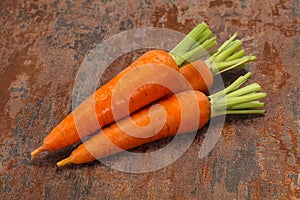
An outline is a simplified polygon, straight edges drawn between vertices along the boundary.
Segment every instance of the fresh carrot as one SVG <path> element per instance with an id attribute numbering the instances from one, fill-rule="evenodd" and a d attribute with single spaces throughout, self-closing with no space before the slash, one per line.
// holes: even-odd
<path id="1" fill-rule="evenodd" d="M 68 146 L 80 141 L 80 137 L 84 137 L 92 133 L 102 127 L 114 121 L 112 113 L 112 99 L 111 99 L 113 92 L 115 86 L 124 75 L 133 68 L 147 64 L 158 65 L 171 68 L 178 71 L 178 66 L 172 57 L 167 52 L 159 50 L 153 50 L 146 53 L 102 87 L 100 88 L 80 105 L 59 124 L 56 126 L 44 140 L 42 146 L 32 152 L 33 156 L 43 150 L 56 150 L 66 146 Z M 148 89 L 140 88 L 140 91 L 136 91 L 130 99 L 134 99 L 137 104 L 132 104 L 130 111 L 136 110 L 140 108 L 140 102 L 147 104 L 169 92 L 167 88 L 159 85 L 152 86 L 148 86 Z M 168 79 L 168 74 L 161 74 L 164 79 Z M 134 77 L 137 79 L 142 80 L 142 77 Z M 127 90 L 124 90 L 124 94 L 126 94 Z M 145 95 L 149 96 L 147 99 Z M 121 93 L 120 96 L 124 96 Z M 96 112 L 97 116 L 94 116 Z M 128 80 L 132 82 L 133 80 Z"/>
<path id="2" fill-rule="evenodd" d="M 147 143 L 178 134 L 195 131 L 203 126 L 209 121 L 210 117 L 226 114 L 261 114 L 266 111 L 248 108 L 253 108 L 264 107 L 263 103 L 256 101 L 267 96 L 265 93 L 260 93 L 261 87 L 255 83 L 240 89 L 238 87 L 247 80 L 251 74 L 249 73 L 239 78 L 231 85 L 224 90 L 208 97 L 202 92 L 193 90 L 181 92 L 176 95 L 171 95 L 160 100 L 152 106 L 148 106 L 136 112 L 130 117 L 125 118 L 116 123 L 112 124 L 108 126 L 76 148 L 69 157 L 57 163 L 59 167 L 69 164 L 78 164 L 90 162 L 96 159 L 100 159 Z M 141 128 L 131 128 L 132 119 Z M 166 118 L 161 129 L 156 132 L 152 132 L 161 126 L 161 120 Z M 199 112 L 195 114 L 196 106 L 199 108 Z M 196 126 L 190 124 L 196 121 Z M 151 112 L 152 119 L 148 116 Z M 128 130 L 127 134 L 124 130 Z"/>
<path id="3" fill-rule="evenodd" d="M 140 66 L 152 64 L 153 65 L 162 65 L 178 71 L 177 62 L 175 58 L 166 52 L 161 50 L 154 50 L 146 53 L 102 87 L 100 88 L 92 95 L 80 105 L 59 124 L 57 125 L 43 141 L 42 145 L 31 153 L 32 157 L 38 154 L 42 151 L 50 151 L 57 150 L 75 143 L 86 136 L 98 130 L 99 128 L 111 123 L 119 119 L 114 119 L 112 111 L 112 95 L 115 87 L 119 80 L 131 70 Z M 153 85 L 148 85 L 138 88 L 131 96 L 132 102 L 136 102 L 130 105 L 130 113 L 154 101 L 165 95 L 170 93 L 169 89 L 157 84 L 151 84 Z M 205 41 L 211 36 L 211 32 L 206 24 L 202 23 L 192 30 L 188 36 L 195 40 L 200 46 L 206 44 L 202 47 L 207 50 L 215 45 L 215 38 L 209 42 Z M 158 72 L 163 80 L 168 79 L 168 74 L 162 74 Z M 121 96 L 126 95 L 128 89 L 124 88 L 124 92 L 119 94 Z M 142 81 L 145 77 L 133 77 Z M 198 39 L 204 37 L 205 34 L 205 40 L 199 41 Z M 126 107 L 129 105 L 121 105 L 118 107 Z M 130 79 L 127 84 L 133 81 Z M 184 45 L 189 48 L 190 45 Z M 184 41 L 183 44 L 187 44 Z"/>
<path id="4" fill-rule="evenodd" d="M 196 54 L 200 54 L 211 48 L 215 45 L 215 38 L 209 39 L 211 32 L 206 24 L 201 23 L 169 53 L 161 50 L 155 50 L 147 52 L 105 85 L 99 89 L 64 119 L 61 123 L 56 126 L 44 140 L 41 146 L 32 152 L 31 155 L 34 156 L 43 151 L 51 151 L 60 149 L 73 144 L 79 141 L 83 138 L 95 132 L 101 127 L 105 126 L 128 115 L 128 112 L 123 112 L 117 116 L 113 116 L 112 107 L 112 95 L 116 86 L 121 79 L 132 70 L 139 66 L 152 64 L 153 65 L 159 65 L 179 71 L 191 85 L 193 89 L 203 91 L 207 93 L 213 82 L 213 75 L 223 71 L 243 64 L 244 63 L 255 59 L 255 57 L 242 54 L 236 55 L 236 51 L 242 43 L 238 41 L 233 41 L 237 35 L 236 34 L 222 45 L 217 52 L 213 54 L 210 58 L 205 61 L 197 61 L 191 64 L 188 64 L 179 69 L 177 68 L 185 63 L 189 58 L 193 59 Z M 169 89 L 154 82 L 154 84 L 148 84 L 138 88 L 130 97 L 129 108 L 129 113 L 131 113 L 171 93 Z M 125 87 L 119 94 L 120 98 L 127 94 L 129 88 L 130 82 L 140 82 L 146 77 L 142 76 L 133 77 L 124 83 Z M 165 72 L 157 71 L 155 72 L 160 75 L 159 79 L 169 82 L 174 82 L 173 77 Z M 176 81 L 177 86 L 175 92 L 183 91 L 189 89 L 185 84 L 180 85 Z M 127 104 L 123 101 L 119 101 L 118 108 L 122 108 L 127 109 Z M 197 42 L 195 44 L 190 42 L 191 39 Z M 235 59 L 225 60 L 232 57 Z"/>

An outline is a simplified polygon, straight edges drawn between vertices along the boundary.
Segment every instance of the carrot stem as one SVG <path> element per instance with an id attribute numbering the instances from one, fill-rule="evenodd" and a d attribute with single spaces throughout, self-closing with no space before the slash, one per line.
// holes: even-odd
<path id="1" fill-rule="evenodd" d="M 219 48 L 218 51 L 212 56 L 214 57 L 218 56 L 220 53 L 224 51 L 224 49 L 228 48 L 228 47 L 232 41 L 234 41 L 238 35 L 237 31 L 235 34 L 233 34 L 231 38 L 223 43 Z"/>
<path id="2" fill-rule="evenodd" d="M 217 74 L 222 73 L 231 69 L 239 67 L 244 66 L 245 63 L 256 60 L 256 56 L 244 56 L 246 51 L 242 50 L 238 51 L 242 44 L 242 40 L 235 40 L 236 36 L 237 37 L 238 33 L 235 33 L 231 38 L 223 43 L 215 53 L 213 53 L 211 57 L 204 61 L 211 69 L 213 73 L 213 74 Z"/>
<path id="3" fill-rule="evenodd" d="M 207 40 L 212 36 L 212 34 L 211 30 L 207 27 L 202 33 L 200 33 L 199 39 L 194 43 L 196 44 L 192 44 L 194 45 L 188 50 L 191 50 L 198 46 L 199 45 L 203 43 Z"/>
<path id="4" fill-rule="evenodd" d="M 229 107 L 231 108 L 228 109 L 233 110 L 247 109 L 252 108 L 259 108 L 264 107 L 265 104 L 261 102 L 257 101 L 253 101 L 251 102 L 243 103 Z"/>
<path id="5" fill-rule="evenodd" d="M 254 110 L 229 110 L 221 111 L 217 113 L 216 112 L 213 116 L 212 114 L 211 117 L 214 117 L 222 115 L 231 114 L 239 115 L 244 114 L 263 114 L 267 111 L 263 110 L 258 110 L 252 109 Z"/>
<path id="6" fill-rule="evenodd" d="M 203 23 L 198 24 L 192 31 L 188 33 L 184 39 L 179 42 L 170 52 L 170 54 L 175 55 L 176 58 L 176 55 L 181 55 L 189 50 L 199 39 L 202 34 L 202 33 L 205 29 L 209 28 L 207 24 L 205 22 L 201 22 Z"/>
<path id="7" fill-rule="evenodd" d="M 242 43 L 240 40 L 236 40 L 236 41 L 231 42 L 229 46 L 223 51 L 218 55 L 216 56 L 214 60 L 215 62 L 219 62 L 224 61 L 237 50 L 241 47 Z"/>
<path id="8" fill-rule="evenodd" d="M 252 61 L 256 60 L 256 56 L 244 56 L 245 53 L 243 49 L 238 52 L 234 52 L 238 50 L 242 44 L 240 40 L 236 41 L 232 41 L 228 43 L 233 37 L 224 43 L 228 44 L 225 47 L 221 46 L 218 51 L 214 54 L 208 59 L 204 62 L 212 69 L 213 74 L 219 74 L 229 70 L 235 68 L 242 66 L 246 63 Z"/>
<path id="9" fill-rule="evenodd" d="M 231 69 L 234 68 L 241 66 L 243 64 L 247 63 L 247 62 L 256 60 L 256 57 L 254 56 L 244 56 L 244 57 L 229 61 L 220 62 L 216 62 L 215 64 L 216 68 L 212 70 L 215 74 L 222 73 Z"/>
<path id="10" fill-rule="evenodd" d="M 256 83 L 252 83 L 252 84 L 246 86 L 238 90 L 236 90 L 230 93 L 226 96 L 227 98 L 230 97 L 236 97 L 240 96 L 253 92 L 259 92 L 261 91 L 261 87 L 260 85 Z"/>
<path id="11" fill-rule="evenodd" d="M 216 37 L 214 37 L 210 39 L 205 41 L 205 42 L 191 50 L 187 52 L 180 56 L 178 55 L 176 59 L 176 63 L 180 66 L 186 61 L 190 59 L 195 55 L 200 55 L 204 53 L 208 50 L 215 46 L 216 46 Z"/>
<path id="12" fill-rule="evenodd" d="M 219 109 L 224 107 L 229 108 L 229 107 L 243 103 L 254 101 L 260 99 L 264 98 L 268 95 L 265 93 L 252 93 L 254 94 L 249 94 L 237 97 L 229 97 L 225 96 L 226 99 L 224 101 L 220 100 L 216 101 L 219 103 L 215 103 L 214 108 L 215 109 Z"/>
<path id="13" fill-rule="evenodd" d="M 206 23 L 202 22 L 197 26 L 181 41 L 172 49 L 169 53 L 174 59 L 179 67 L 188 60 L 190 60 L 197 55 L 202 54 L 217 45 L 216 40 L 216 38 L 210 38 L 212 34 L 212 33 L 209 27 Z"/>
<path id="14" fill-rule="evenodd" d="M 241 76 L 230 85 L 223 90 L 209 96 L 210 99 L 216 99 L 222 97 L 223 97 L 230 92 L 231 92 L 237 89 L 244 83 L 248 80 L 251 75 L 251 72 L 248 72 L 248 73 L 242 76 Z"/>
<path id="15" fill-rule="evenodd" d="M 172 50 L 169 53 L 174 59 L 179 67 L 181 67 L 186 64 L 192 61 L 199 59 L 204 59 L 206 55 L 203 54 L 213 48 L 217 43 L 215 37 L 211 38 L 212 33 L 208 25 L 203 22 L 195 27 L 183 40 L 179 42 L 177 46 Z M 209 58 L 205 60 L 205 62 L 209 68 L 210 68 L 214 75 L 219 74 L 237 67 L 241 67 L 245 66 L 245 63 L 256 60 L 256 56 L 245 56 L 245 51 L 243 50 L 238 51 L 242 44 L 242 40 L 236 40 L 238 33 L 236 32 L 215 51 Z"/>
<path id="16" fill-rule="evenodd" d="M 179 67 L 181 67 L 190 62 L 199 59 L 205 59 L 205 53 L 214 47 L 217 43 L 215 37 L 211 38 L 212 33 L 207 25 L 203 22 L 197 26 L 172 50 L 169 53 L 174 59 Z M 234 68 L 244 66 L 245 63 L 256 60 L 256 56 L 245 56 L 245 51 L 243 50 L 238 51 L 242 44 L 242 40 L 235 40 L 239 33 L 235 33 L 226 41 L 220 46 L 218 50 L 213 53 L 205 62 L 214 74 L 219 74 Z"/>
<path id="17" fill-rule="evenodd" d="M 209 97 L 211 104 L 211 117 L 227 114 L 261 114 L 265 112 L 264 110 L 255 110 L 258 108 L 264 107 L 264 103 L 259 102 L 258 100 L 266 97 L 268 95 L 265 93 L 261 93 L 261 88 L 259 84 L 253 83 L 240 89 L 238 89 L 241 85 L 247 81 L 251 75 L 249 71 L 246 75 L 240 77 L 234 82 L 223 90 L 214 94 Z"/>
<path id="18" fill-rule="evenodd" d="M 202 33 L 197 41 L 198 44 L 202 44 L 204 42 L 212 36 L 212 34 L 211 30 L 207 27 Z"/>
<path id="19" fill-rule="evenodd" d="M 245 55 L 245 51 L 243 49 L 239 51 L 228 57 L 225 61 L 231 61 L 236 59 L 241 58 Z"/>

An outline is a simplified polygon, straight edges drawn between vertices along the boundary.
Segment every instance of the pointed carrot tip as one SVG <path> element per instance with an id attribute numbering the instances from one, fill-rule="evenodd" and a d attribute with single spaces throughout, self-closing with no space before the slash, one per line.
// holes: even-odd
<path id="1" fill-rule="evenodd" d="M 39 147 L 33 151 L 31 153 L 32 158 L 33 157 L 37 155 L 41 152 L 44 151 L 44 148 L 41 146 Z"/>
<path id="2" fill-rule="evenodd" d="M 66 158 L 58 162 L 57 161 L 57 166 L 60 167 L 70 164 L 74 163 L 72 162 L 72 158 L 71 157 L 67 157 L 69 158 Z"/>

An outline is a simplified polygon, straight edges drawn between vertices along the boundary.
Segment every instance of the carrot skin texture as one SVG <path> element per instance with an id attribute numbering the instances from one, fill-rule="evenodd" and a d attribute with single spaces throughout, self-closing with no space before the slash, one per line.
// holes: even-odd
<path id="1" fill-rule="evenodd" d="M 209 89 L 212 87 L 213 83 L 213 75 L 211 70 L 210 69 L 203 61 L 199 60 L 192 63 L 188 64 L 183 67 L 179 69 L 180 74 L 184 76 L 186 80 L 190 83 L 193 89 L 196 90 L 200 91 L 206 94 L 207 94 L 209 93 Z"/>
<path id="2" fill-rule="evenodd" d="M 146 53 L 102 87 L 100 88 L 92 95 L 80 105 L 59 124 L 56 126 L 44 140 L 40 150 L 35 153 L 32 153 L 33 156 L 43 150 L 50 151 L 54 151 L 76 143 L 81 139 L 95 132 L 100 128 L 112 123 L 117 120 L 128 115 L 125 113 L 118 118 L 114 119 L 112 111 L 112 95 L 114 87 L 123 76 L 131 70 L 139 66 L 151 63 L 152 64 L 157 64 L 166 66 L 178 71 L 178 67 L 175 61 L 167 52 L 159 50 L 154 50 Z M 193 89 L 202 91 L 207 93 L 213 82 L 213 76 L 211 71 L 203 61 L 197 61 L 179 69 L 180 74 L 190 83 Z M 170 89 L 158 84 L 145 84 L 132 93 L 129 103 L 129 111 L 131 113 L 171 93 Z M 184 91 L 192 88 L 187 88 L 185 84 L 177 87 L 176 92 Z M 123 105 L 124 109 L 128 107 L 127 105 Z"/>
<path id="3" fill-rule="evenodd" d="M 117 153 L 126 150 L 157 140 L 178 134 L 195 131 L 199 128 L 203 127 L 210 119 L 210 102 L 206 95 L 198 91 L 187 91 L 178 93 L 178 100 L 174 94 L 159 101 L 151 107 L 154 119 L 161 118 L 165 115 L 160 106 L 163 106 L 166 111 L 166 120 L 161 130 L 154 135 L 149 137 L 143 137 L 150 133 L 152 129 L 145 129 L 147 130 L 140 129 L 140 131 L 135 132 L 135 137 L 124 132 L 123 128 L 127 126 L 131 123 L 131 118 L 129 117 L 123 119 L 116 123 L 110 125 L 101 130 L 101 131 L 85 142 L 77 147 L 65 161 L 58 163 L 58 166 L 62 166 L 66 164 L 80 164 L 90 162 L 96 159 L 100 159 Z M 148 106 L 136 112 L 131 116 L 133 121 L 141 126 L 149 125 L 149 114 L 150 106 Z M 199 115 L 196 119 L 194 113 L 195 107 L 185 110 L 180 109 L 183 107 L 188 108 L 192 100 L 196 100 L 199 108 Z M 156 123 L 160 120 L 154 120 L 152 125 L 156 127 Z M 198 120 L 196 126 L 190 124 Z M 179 103 L 179 99 L 181 100 L 182 104 Z M 181 128 L 179 128 L 181 122 Z"/>
<path id="4" fill-rule="evenodd" d="M 140 57 L 106 84 L 100 88 L 80 105 L 71 113 L 54 128 L 44 140 L 40 150 L 52 151 L 60 149 L 78 142 L 82 138 L 93 133 L 101 127 L 114 122 L 111 106 L 111 99 L 114 87 L 121 78 L 128 72 L 136 67 L 148 64 L 159 65 L 163 65 L 178 70 L 178 66 L 172 57 L 167 52 L 160 50 L 153 50 L 147 52 Z M 131 98 L 137 102 L 141 101 L 145 101 L 145 105 L 154 101 L 170 91 L 169 90 L 160 85 L 156 85 L 155 88 L 141 88 L 142 91 L 136 91 Z M 142 107 L 141 104 L 130 104 L 130 113 Z M 144 91 L 148 89 L 148 98 L 143 98 Z"/>

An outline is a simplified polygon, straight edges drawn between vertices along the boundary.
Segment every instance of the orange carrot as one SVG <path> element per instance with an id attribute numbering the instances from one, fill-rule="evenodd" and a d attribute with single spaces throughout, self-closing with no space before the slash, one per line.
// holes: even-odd
<path id="1" fill-rule="evenodd" d="M 177 60 L 174 52 L 167 53 L 161 50 L 155 50 L 147 52 L 138 59 L 114 78 L 98 90 L 80 105 L 59 124 L 55 127 L 43 141 L 42 145 L 31 153 L 32 157 L 38 154 L 42 151 L 54 151 L 76 143 L 81 139 L 95 132 L 100 128 L 112 123 L 115 121 L 127 116 L 131 113 L 171 93 L 167 87 L 157 84 L 161 82 L 168 83 L 172 83 L 174 86 L 172 91 L 178 92 L 190 89 L 199 90 L 207 93 L 213 82 L 213 76 L 212 72 L 216 73 L 219 69 L 223 70 L 228 68 L 237 66 L 251 60 L 247 58 L 240 60 L 243 55 L 234 56 L 234 52 L 240 46 L 240 42 L 236 44 L 231 41 L 226 45 L 226 49 L 224 45 L 221 46 L 225 51 L 219 49 L 208 61 L 216 60 L 220 61 L 216 69 L 209 67 L 208 62 L 198 61 L 184 66 L 178 70 L 178 60 L 183 61 L 183 58 L 177 56 Z M 159 66 L 167 69 L 171 69 L 175 72 L 179 70 L 177 77 L 181 77 L 181 75 L 186 78 L 187 82 L 179 81 L 174 75 L 170 75 L 169 70 L 159 70 L 153 66 L 156 70 L 149 70 L 140 76 L 135 76 L 130 73 L 134 70 L 138 70 L 140 66 L 146 65 Z M 153 77 L 153 83 L 140 86 L 130 95 L 129 108 L 127 102 L 123 99 L 128 96 L 128 89 L 138 87 L 132 83 L 144 82 L 145 76 Z M 124 87 L 118 94 L 118 101 L 111 98 L 115 92 L 117 86 L 122 79 Z M 211 40 L 210 42 L 204 44 L 208 50 L 216 40 Z M 113 109 L 119 110 L 118 116 L 114 116 Z M 227 61 L 224 59 L 234 57 L 235 59 Z M 190 50 L 194 52 L 197 47 Z M 191 55 L 186 55 L 187 58 Z"/>
<path id="2" fill-rule="evenodd" d="M 149 112 L 150 107 L 145 108 L 133 114 L 132 117 L 133 121 L 141 127 L 134 130 L 134 136 L 129 135 L 125 132 L 115 123 L 110 125 L 105 128 L 98 134 L 97 134 L 73 151 L 70 157 L 58 163 L 58 166 L 62 166 L 69 163 L 77 164 L 89 162 L 101 158 L 120 152 L 120 151 L 130 149 L 140 145 L 176 134 L 178 130 L 180 123 L 184 124 L 180 133 L 194 131 L 203 126 L 210 118 L 210 104 L 206 95 L 197 91 L 188 91 L 177 94 L 178 100 L 175 95 L 170 96 L 160 101 L 151 108 L 152 119 L 159 119 L 164 118 L 165 113 L 163 111 L 162 105 L 165 109 L 167 114 L 165 123 L 160 131 L 153 136 L 145 137 L 155 129 L 160 120 L 151 123 L 149 129 L 142 126 L 146 126 L 150 123 Z M 196 122 L 192 119 L 197 117 L 194 115 L 195 107 L 190 106 L 191 102 L 196 100 L 200 110 L 200 119 L 196 126 L 192 130 L 191 122 Z M 119 122 L 120 127 L 131 129 L 130 127 L 131 119 L 129 118 L 125 118 Z M 181 106 L 189 109 L 181 113 Z M 179 101 L 181 101 L 187 105 L 180 105 Z"/>
<path id="3" fill-rule="evenodd" d="M 71 113 L 56 127 L 51 132 L 44 140 L 42 146 L 32 152 L 33 156 L 44 150 L 49 151 L 57 150 L 75 143 L 99 129 L 99 128 L 111 123 L 121 118 L 126 116 L 126 113 L 121 113 L 119 117 L 115 120 L 112 111 L 112 94 L 115 86 L 122 76 L 131 69 L 145 63 L 163 64 L 177 70 L 178 68 L 170 55 L 163 51 L 157 50 L 148 52 L 119 74 L 109 82 L 98 90 Z M 179 69 L 181 73 L 191 85 L 193 89 L 208 92 L 208 89 L 212 86 L 213 80 L 213 76 L 211 71 L 204 62 L 198 61 L 192 64 L 189 64 Z M 171 93 L 170 89 L 158 84 L 146 84 L 134 91 L 129 102 L 129 112 L 131 113 L 160 98 Z M 175 78 L 168 73 L 163 75 L 164 82 L 174 83 L 176 86 L 175 92 L 183 91 L 190 88 L 185 84 L 181 82 L 175 82 L 171 78 Z M 121 108 L 126 108 L 128 107 L 123 100 L 118 106 Z M 138 79 L 143 77 L 134 76 Z M 95 116 L 95 111 L 97 115 L 97 120 Z M 123 94 L 118 95 L 122 98 Z M 162 69 L 161 71 L 156 73 L 162 73 Z M 130 82 L 134 82 L 131 78 Z"/>
<path id="4" fill-rule="evenodd" d="M 82 138 L 92 133 L 102 127 L 115 121 L 114 120 L 112 112 L 112 95 L 114 91 L 114 88 L 120 79 L 131 70 L 137 67 L 147 64 L 158 65 L 171 68 L 178 71 L 178 66 L 172 57 L 167 52 L 160 50 L 153 50 L 146 53 L 102 87 L 100 88 L 92 95 L 80 105 L 59 124 L 56 126 L 44 140 L 42 146 L 32 152 L 33 156 L 44 150 L 51 151 L 60 149 L 78 142 Z M 132 112 L 153 101 L 169 93 L 170 90 L 160 85 L 154 84 L 156 85 L 148 85 L 139 88 L 132 94 L 131 98 L 135 103 L 130 104 L 130 111 Z M 168 79 L 168 74 L 160 74 L 164 79 Z M 134 77 L 137 79 L 143 79 L 143 77 Z M 133 80 L 129 80 L 130 83 Z M 128 107 L 127 105 L 122 107 Z"/>
<path id="5" fill-rule="evenodd" d="M 213 101 L 203 93 L 199 91 L 190 90 L 179 93 L 176 95 L 171 95 L 160 100 L 152 106 L 148 106 L 132 114 L 131 118 L 129 117 L 123 119 L 104 128 L 98 133 L 75 149 L 69 157 L 57 163 L 58 167 L 68 164 L 79 164 L 89 162 L 126 150 L 160 139 L 178 134 L 195 131 L 203 126 L 209 121 L 210 117 L 225 114 L 222 109 L 218 111 L 219 104 L 224 103 L 224 95 L 213 100 Z M 228 114 L 240 114 L 263 113 L 263 110 L 246 110 L 246 109 L 255 107 L 261 107 L 264 104 L 256 102 L 254 106 L 252 101 L 265 97 L 266 93 L 254 93 L 260 91 L 260 87 L 256 84 L 248 86 L 242 89 L 236 90 L 243 81 L 249 77 L 250 73 L 239 79 L 234 84 L 234 89 L 231 85 L 231 90 L 227 90 L 228 98 L 224 105 L 227 109 Z M 132 119 L 138 126 L 132 126 Z M 195 112 L 198 106 L 199 112 Z M 162 119 L 166 120 L 162 123 Z M 149 116 L 150 112 L 151 120 Z"/>
<path id="6" fill-rule="evenodd" d="M 180 74 L 186 79 L 194 90 L 202 91 L 206 94 L 208 94 L 210 88 L 212 87 L 213 83 L 213 74 L 211 70 L 208 66 L 207 64 L 200 60 L 191 63 L 184 66 L 179 69 Z M 183 88 L 181 91 L 185 90 Z"/>

